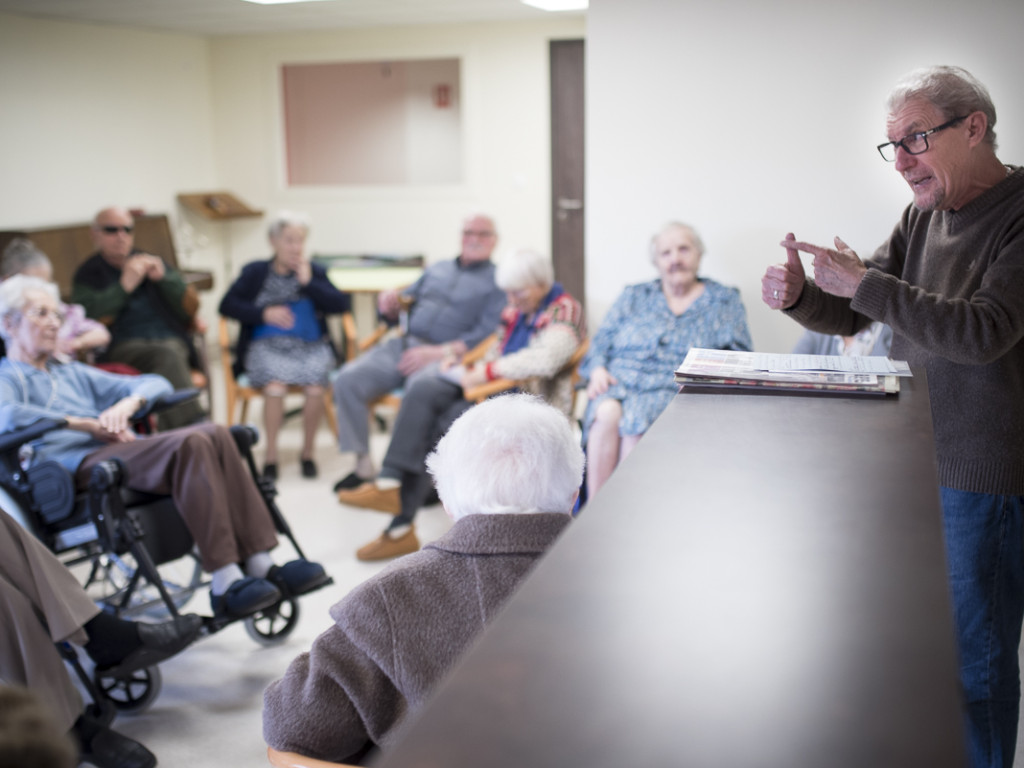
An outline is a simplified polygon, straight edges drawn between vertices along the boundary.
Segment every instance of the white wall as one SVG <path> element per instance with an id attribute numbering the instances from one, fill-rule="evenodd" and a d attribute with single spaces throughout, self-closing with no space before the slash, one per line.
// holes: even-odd
<path id="1" fill-rule="evenodd" d="M 304 34 L 218 38 L 211 42 L 218 176 L 224 186 L 245 196 L 248 203 L 270 212 L 279 208 L 304 210 L 312 215 L 311 249 L 327 253 L 423 253 L 431 261 L 453 256 L 459 248 L 459 228 L 463 214 L 479 210 L 495 215 L 500 235 L 499 250 L 528 245 L 548 250 L 550 241 L 548 40 L 556 38 L 580 38 L 585 32 L 582 17 L 554 17 L 552 21 L 329 31 Z M 447 185 L 287 188 L 281 139 L 280 68 L 283 63 L 435 58 L 456 56 L 462 60 L 460 100 L 463 113 L 465 182 Z M 235 265 L 266 253 L 262 228 L 241 222 L 234 224 L 230 252 Z"/>
<path id="2" fill-rule="evenodd" d="M 207 189 L 216 182 L 213 152 L 208 43 L 202 38 L 0 15 L 0 99 L 4 116 L 0 123 L 0 225 L 5 228 L 87 221 L 101 206 L 117 204 L 160 212 L 173 212 L 176 193 L 192 188 Z"/>
<path id="3" fill-rule="evenodd" d="M 186 265 L 215 272 L 216 289 L 203 298 L 203 314 L 212 320 L 219 296 L 243 262 L 267 254 L 262 218 L 211 223 L 178 207 L 177 193 L 227 190 L 267 213 L 283 207 L 313 214 L 312 249 L 324 252 L 417 252 L 435 260 L 456 254 L 461 215 L 479 208 L 497 216 L 503 249 L 525 245 L 548 249 L 550 240 L 549 210 L 548 39 L 583 37 L 583 17 L 557 17 L 545 22 L 432 26 L 211 39 L 103 26 L 50 21 L 0 14 L 0 98 L 6 119 L 0 120 L 0 229 L 54 225 L 88 220 L 100 206 L 119 204 L 170 214 L 179 257 Z M 285 184 L 279 70 L 284 62 L 431 58 L 461 56 L 466 183 L 440 186 L 288 189 Z"/>
<path id="4" fill-rule="evenodd" d="M 215 241 L 194 242 L 182 234 L 176 196 L 180 192 L 216 190 L 208 41 L 203 38 L 101 26 L 48 21 L 0 14 L 0 96 L 4 117 L 0 122 L 0 229 L 47 226 L 87 222 L 102 206 L 121 205 L 169 215 L 181 264 L 217 271 L 221 260 L 221 244 Z M 202 303 L 202 313 L 209 322 L 215 316 L 216 304 L 212 298 Z"/>
<path id="5" fill-rule="evenodd" d="M 838 234 L 863 256 L 869 256 L 888 234 L 911 195 L 894 169 L 879 158 L 874 145 L 885 141 L 885 95 L 898 78 L 916 66 L 943 63 L 965 66 L 987 85 L 997 106 L 1000 155 L 1004 162 L 1024 164 L 1024 100 L 1019 85 L 1024 59 L 1019 30 L 1024 29 L 1024 4 L 1017 0 L 986 0 L 970 3 L 930 0 L 863 0 L 854 4 L 805 0 L 762 1 L 592 0 L 588 14 L 587 284 L 588 308 L 596 322 L 625 284 L 655 276 L 645 254 L 649 235 L 669 218 L 694 223 L 706 241 L 705 274 L 741 288 L 757 350 L 787 352 L 801 332 L 794 322 L 765 308 L 760 299 L 760 279 L 766 265 L 784 258 L 777 242 L 790 230 L 802 239 L 828 244 Z"/>

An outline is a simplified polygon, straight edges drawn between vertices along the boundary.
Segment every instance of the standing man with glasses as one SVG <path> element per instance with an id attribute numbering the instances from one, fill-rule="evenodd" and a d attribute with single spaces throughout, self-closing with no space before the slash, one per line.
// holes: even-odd
<path id="1" fill-rule="evenodd" d="M 996 157 L 995 109 L 986 88 L 964 69 L 942 66 L 913 72 L 888 96 L 887 142 L 877 148 L 909 184 L 914 198 L 887 241 L 864 262 L 837 236 L 834 249 L 797 241 L 791 233 L 781 244 L 787 251 L 786 263 L 769 267 L 762 281 L 762 300 L 815 331 L 852 334 L 876 320 L 893 328 L 891 355 L 927 372 L 934 427 L 950 581 L 968 720 L 969 747 L 973 766 L 1011 766 L 1014 758 L 1020 699 L 1018 652 L 1024 608 L 1024 168 L 1004 164 Z M 806 279 L 799 252 L 813 255 L 814 280 Z"/>
<path id="2" fill-rule="evenodd" d="M 395 389 L 407 385 L 411 378 L 437 372 L 441 359 L 447 355 L 459 357 L 491 334 L 498 325 L 506 296 L 494 283 L 495 266 L 490 260 L 497 242 L 497 233 L 492 217 L 475 213 L 465 218 L 462 225 L 460 254 L 455 258 L 430 265 L 416 282 L 401 291 L 385 291 L 378 295 L 378 311 L 385 319 L 396 320 L 403 306 L 409 307 L 407 326 L 404 335 L 377 345 L 355 360 L 343 366 L 333 385 L 333 394 L 337 409 L 340 451 L 355 453 L 356 469 L 334 485 L 334 492 L 357 487 L 375 476 L 375 469 L 369 454 L 369 403 Z"/>
<path id="3" fill-rule="evenodd" d="M 93 220 L 92 233 L 97 252 L 79 267 L 73 278 L 72 301 L 83 305 L 88 316 L 107 324 L 113 338 L 103 361 L 129 365 L 145 373 L 156 373 L 167 379 L 175 390 L 192 387 L 191 369 L 198 368 L 198 357 L 190 339 L 189 332 L 195 307 L 187 307 L 186 284 L 182 275 L 158 256 L 147 254 L 134 248 L 134 219 L 128 210 L 118 207 L 102 209 Z M 193 423 L 203 415 L 199 404 L 193 399 L 160 415 L 160 429 L 169 429 Z"/>

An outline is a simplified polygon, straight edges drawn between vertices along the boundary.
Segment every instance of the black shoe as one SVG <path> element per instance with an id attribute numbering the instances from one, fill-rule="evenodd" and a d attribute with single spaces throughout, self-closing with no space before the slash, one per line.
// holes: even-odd
<path id="1" fill-rule="evenodd" d="M 211 593 L 211 606 L 216 617 L 232 619 L 244 618 L 274 605 L 282 599 L 282 593 L 275 585 L 266 580 L 252 577 L 245 577 L 232 583 L 223 595 L 215 595 Z"/>
<path id="2" fill-rule="evenodd" d="M 267 574 L 265 579 L 278 587 L 286 597 L 290 597 L 305 594 L 321 587 L 330 582 L 330 578 L 320 564 L 299 558 L 282 566 L 273 566 Z"/>
<path id="3" fill-rule="evenodd" d="M 119 662 L 103 667 L 97 667 L 97 672 L 105 676 L 118 677 L 163 661 L 181 651 L 197 638 L 202 628 L 202 618 L 195 614 L 187 614 L 166 622 L 155 624 L 137 622 L 140 645 Z"/>
<path id="4" fill-rule="evenodd" d="M 352 489 L 357 487 L 368 481 L 368 479 L 360 477 L 354 472 L 352 472 L 334 484 L 333 491 L 335 494 L 339 491 L 345 489 Z"/>
<path id="5" fill-rule="evenodd" d="M 269 463 L 264 465 L 262 476 L 265 479 L 274 481 L 278 480 L 277 463 Z"/>
<path id="6" fill-rule="evenodd" d="M 301 459 L 301 473 L 304 478 L 316 478 L 318 474 L 317 466 L 313 460 L 303 458 L 305 459 Z"/>
<path id="7" fill-rule="evenodd" d="M 156 756 L 140 743 L 106 727 L 101 727 L 86 742 L 81 744 L 81 757 L 83 761 L 99 768 L 151 768 L 157 764 Z"/>

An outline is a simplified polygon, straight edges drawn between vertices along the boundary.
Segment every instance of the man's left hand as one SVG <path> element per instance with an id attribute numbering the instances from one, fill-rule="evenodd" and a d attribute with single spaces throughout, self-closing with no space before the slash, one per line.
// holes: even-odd
<path id="1" fill-rule="evenodd" d="M 398 367 L 403 376 L 409 376 L 433 362 L 441 359 L 445 352 L 443 345 L 421 345 L 408 348 L 402 353 Z"/>
<path id="2" fill-rule="evenodd" d="M 803 242 L 793 242 L 788 245 L 793 248 L 813 255 L 814 280 L 817 286 L 828 293 L 841 297 L 850 298 L 854 296 L 867 269 L 856 253 L 840 238 L 835 237 L 835 249 L 829 249 Z"/>
<path id="3" fill-rule="evenodd" d="M 147 254 L 134 257 L 145 259 L 145 269 L 146 277 L 152 281 L 156 282 L 162 280 L 165 275 L 165 266 L 163 261 L 160 257 Z"/>

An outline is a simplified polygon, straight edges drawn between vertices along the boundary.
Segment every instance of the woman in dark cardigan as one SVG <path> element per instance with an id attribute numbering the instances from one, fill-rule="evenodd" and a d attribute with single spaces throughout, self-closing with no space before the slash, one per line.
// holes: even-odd
<path id="1" fill-rule="evenodd" d="M 302 385 L 305 392 L 303 415 L 304 437 L 301 455 L 302 475 L 312 479 L 318 472 L 313 459 L 313 445 L 317 425 L 322 417 L 323 395 L 329 373 L 338 363 L 338 357 L 328 335 L 325 315 L 348 312 L 351 305 L 350 296 L 334 287 L 323 268 L 310 262 L 305 255 L 305 243 L 309 230 L 308 218 L 300 214 L 281 212 L 270 223 L 268 233 L 274 255 L 270 259 L 248 263 L 223 298 L 219 308 L 220 314 L 242 322 L 235 364 L 235 376 L 245 374 L 249 384 L 263 391 L 266 440 L 264 475 L 277 477 L 277 439 L 284 413 L 284 397 L 289 385 Z"/>

